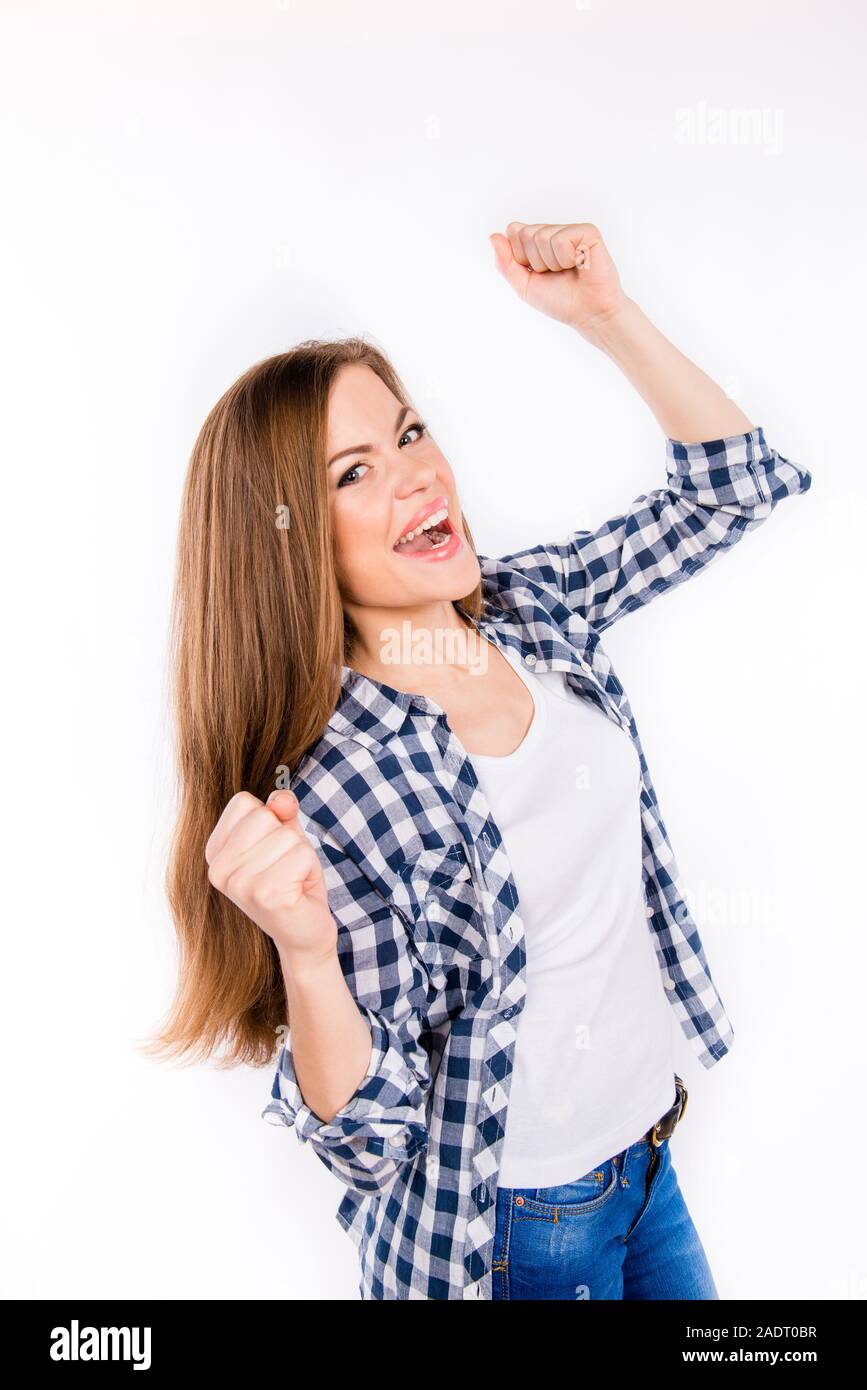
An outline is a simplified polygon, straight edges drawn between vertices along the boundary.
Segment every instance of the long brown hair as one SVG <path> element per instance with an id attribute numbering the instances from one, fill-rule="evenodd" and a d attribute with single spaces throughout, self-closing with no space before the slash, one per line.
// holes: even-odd
<path id="1" fill-rule="evenodd" d="M 342 606 L 335 569 L 326 474 L 328 395 L 339 367 L 347 363 L 368 364 L 404 406 L 411 401 L 388 358 L 362 337 L 334 341 L 308 340 L 252 366 L 224 393 L 204 422 L 191 454 L 181 508 L 171 626 L 171 670 L 179 805 L 165 885 L 180 947 L 177 990 L 166 1024 L 142 1051 L 205 1060 L 226 1045 L 218 1065 L 267 1064 L 273 1057 L 288 1011 L 278 955 L 271 939 L 209 882 L 203 850 L 225 804 L 242 789 L 264 800 L 276 784 L 278 766 L 293 770 L 324 730 L 340 697 L 340 665 L 350 664 L 353 631 Z M 481 616 L 481 583 L 461 602 L 473 617 Z"/>

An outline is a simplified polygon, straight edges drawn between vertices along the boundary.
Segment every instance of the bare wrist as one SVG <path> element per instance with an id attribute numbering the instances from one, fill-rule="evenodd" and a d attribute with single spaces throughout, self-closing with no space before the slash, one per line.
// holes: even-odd
<path id="1" fill-rule="evenodd" d="M 610 351 L 634 333 L 643 316 L 642 312 L 636 302 L 625 295 L 617 306 L 580 323 L 574 325 L 577 331 L 594 346 L 598 347 L 604 351 Z"/>
<path id="2" fill-rule="evenodd" d="M 342 979 L 342 972 L 336 948 L 336 944 L 332 942 L 327 946 L 319 948 L 290 946 L 278 946 L 278 953 L 284 977 L 289 987 L 296 985 L 305 987 L 318 981 L 327 981 L 335 977 L 335 971 Z"/>

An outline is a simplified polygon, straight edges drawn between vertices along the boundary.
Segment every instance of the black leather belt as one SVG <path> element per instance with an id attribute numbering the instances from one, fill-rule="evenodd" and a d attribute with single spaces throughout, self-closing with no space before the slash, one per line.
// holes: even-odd
<path id="1" fill-rule="evenodd" d="M 648 1130 L 644 1137 L 651 1144 L 654 1149 L 658 1148 L 664 1140 L 670 1137 L 685 1111 L 688 1093 L 681 1078 L 676 1073 L 674 1078 L 677 1093 L 675 1101 L 671 1108 Z"/>

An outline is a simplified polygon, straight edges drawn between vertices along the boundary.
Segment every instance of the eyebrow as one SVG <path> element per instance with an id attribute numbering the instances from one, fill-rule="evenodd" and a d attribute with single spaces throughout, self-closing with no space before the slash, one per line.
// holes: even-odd
<path id="1" fill-rule="evenodd" d="M 335 454 L 328 462 L 327 467 L 329 468 L 335 463 L 346 456 L 359 453 L 368 453 L 372 452 L 375 446 L 368 444 L 364 444 L 342 450 Z M 399 430 L 405 416 L 411 412 L 411 407 L 403 406 L 398 414 L 395 425 L 395 432 Z"/>

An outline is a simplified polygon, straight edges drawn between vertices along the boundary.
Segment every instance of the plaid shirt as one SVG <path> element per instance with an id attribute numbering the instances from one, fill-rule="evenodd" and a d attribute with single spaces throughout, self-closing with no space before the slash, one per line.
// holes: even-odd
<path id="1" fill-rule="evenodd" d="M 344 667 L 340 701 L 320 740 L 308 752 L 290 782 L 300 802 L 299 821 L 321 852 L 343 974 L 372 1032 L 372 1052 L 367 1076 L 329 1124 L 306 1106 L 293 1071 L 290 1026 L 280 1053 L 265 1121 L 291 1126 L 347 1188 L 335 1216 L 359 1248 L 361 1299 L 490 1299 L 498 1176 L 519 1018 L 525 999 L 525 940 L 517 893 L 504 845 L 468 756 L 433 700 L 399 691 Z M 640 758 L 645 910 L 667 999 L 700 1061 L 709 1069 L 727 1053 L 734 1035 L 688 907 L 628 700 L 598 638 L 613 622 L 703 569 L 770 516 L 779 500 L 810 488 L 811 475 L 769 448 L 759 426 L 748 433 L 705 443 L 666 442 L 667 485 L 637 498 L 624 514 L 558 542 L 495 559 L 480 556 L 485 607 L 477 627 L 490 642 L 518 653 L 529 669 L 561 671 L 577 698 L 589 699 L 630 735 Z"/>

